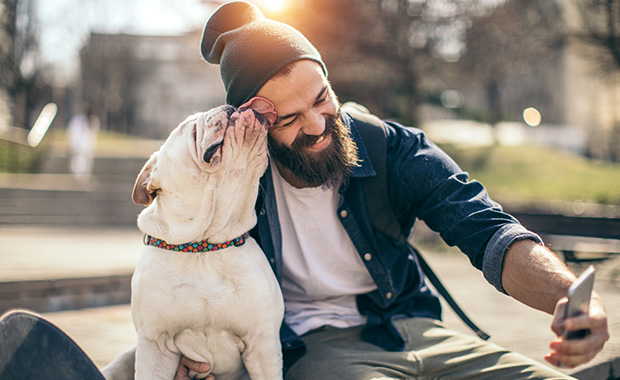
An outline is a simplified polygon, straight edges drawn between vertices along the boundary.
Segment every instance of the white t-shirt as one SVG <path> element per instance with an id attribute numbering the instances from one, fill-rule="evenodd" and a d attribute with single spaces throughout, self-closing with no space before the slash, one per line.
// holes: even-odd
<path id="1" fill-rule="evenodd" d="M 364 324 L 366 319 L 358 312 L 356 304 L 356 295 L 376 290 L 376 286 L 345 230 L 338 219 L 336 213 L 340 196 L 337 191 L 324 189 L 320 187 L 298 189 L 292 186 L 279 175 L 276 165 L 271 165 L 282 235 L 283 266 L 282 271 L 282 289 L 285 302 L 285 321 L 299 335 L 316 328 L 327 325 L 343 328 Z"/>

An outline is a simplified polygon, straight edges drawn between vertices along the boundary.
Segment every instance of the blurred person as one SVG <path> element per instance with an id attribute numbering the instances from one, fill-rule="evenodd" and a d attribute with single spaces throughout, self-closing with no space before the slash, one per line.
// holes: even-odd
<path id="1" fill-rule="evenodd" d="M 79 182 L 87 182 L 90 178 L 92 172 L 98 133 L 100 125 L 99 119 L 94 113 L 92 105 L 89 104 L 84 107 L 84 112 L 76 114 L 70 119 L 67 129 L 67 135 L 69 144 L 70 158 L 70 169 Z"/>
<path id="2" fill-rule="evenodd" d="M 369 214 L 362 181 L 376 176 L 379 163 L 371 161 L 356 124 L 358 119 L 342 109 L 327 79 L 327 70 L 318 51 L 295 28 L 265 18 L 256 6 L 243 1 L 224 4 L 207 20 L 201 46 L 206 61 L 219 64 L 229 104 L 237 107 L 256 95 L 272 101 L 279 116 L 269 131 L 270 166 L 261 180 L 261 191 L 256 206 L 259 224 L 250 232 L 260 244 L 282 286 L 286 309 L 281 331 L 285 379 L 447 378 L 452 379 L 568 379 L 572 377 L 541 363 L 468 334 L 454 332 L 442 324 L 439 297 L 428 287 L 419 261 L 405 242 L 376 229 Z M 386 133 L 389 200 L 403 231 L 410 231 L 417 218 L 424 221 L 450 245 L 456 245 L 495 288 L 521 302 L 552 315 L 552 331 L 559 337 L 551 342 L 546 359 L 552 366 L 572 368 L 590 361 L 602 349 L 609 336 L 603 301 L 594 293 L 589 314 L 564 320 L 567 290 L 576 278 L 558 257 L 545 247 L 539 236 L 524 227 L 492 200 L 479 182 L 470 180 L 457 164 L 416 129 L 383 120 Z M 134 348 L 120 355 L 104 372 L 117 379 L 133 377 Z M 207 373 L 210 365 L 182 358 L 175 379 L 186 379 L 189 369 Z M 583 339 L 566 340 L 561 337 L 563 330 L 591 330 Z"/>

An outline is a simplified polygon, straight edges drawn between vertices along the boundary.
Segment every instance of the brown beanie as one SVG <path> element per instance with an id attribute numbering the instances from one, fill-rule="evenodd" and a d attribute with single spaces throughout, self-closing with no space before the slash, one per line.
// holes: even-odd
<path id="1" fill-rule="evenodd" d="M 221 77 L 226 89 L 226 100 L 228 104 L 238 107 L 256 95 L 266 82 L 285 66 L 296 61 L 306 59 L 318 62 L 327 76 L 327 71 L 318 51 L 300 32 L 288 25 L 265 18 L 261 11 L 253 4 L 243 1 L 233 1 L 225 4 L 218 8 L 206 23 L 201 42 L 201 54 L 209 63 L 220 64 Z"/>

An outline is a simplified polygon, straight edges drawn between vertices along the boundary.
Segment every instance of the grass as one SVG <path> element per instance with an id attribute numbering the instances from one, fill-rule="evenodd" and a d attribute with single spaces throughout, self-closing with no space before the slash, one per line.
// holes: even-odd
<path id="1" fill-rule="evenodd" d="M 0 172 L 11 173 L 24 173 L 37 172 L 42 163 L 48 148 L 48 144 L 42 144 L 35 148 L 14 143 L 8 141 L 0 140 Z"/>
<path id="2" fill-rule="evenodd" d="M 481 148 L 459 149 L 452 146 L 442 146 L 443 149 L 455 159 L 462 169 L 469 172 L 471 178 L 481 181 L 488 190 L 492 198 L 520 202 L 558 200 L 571 202 L 578 200 L 589 203 L 620 205 L 620 164 L 592 160 L 579 156 L 545 147 L 531 145 L 514 147 L 498 146 Z"/>

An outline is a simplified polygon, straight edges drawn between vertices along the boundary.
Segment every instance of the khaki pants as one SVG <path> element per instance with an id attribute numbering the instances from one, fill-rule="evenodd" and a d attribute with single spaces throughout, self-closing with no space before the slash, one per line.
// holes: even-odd
<path id="1" fill-rule="evenodd" d="M 517 353 L 508 351 L 494 344 L 483 341 L 473 335 L 463 334 L 446 329 L 439 321 L 423 318 L 409 318 L 396 321 L 396 326 L 406 339 L 406 348 L 404 352 L 388 352 L 374 345 L 361 341 L 360 336 L 361 327 L 342 329 L 327 327 L 308 333 L 302 337 L 309 350 L 287 373 L 286 380 L 330 379 L 341 380 L 353 379 L 358 380 L 426 379 L 572 379 L 572 378 L 544 364 Z"/>

